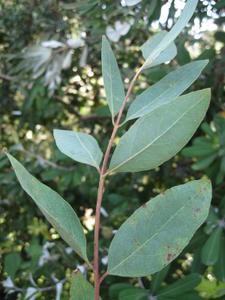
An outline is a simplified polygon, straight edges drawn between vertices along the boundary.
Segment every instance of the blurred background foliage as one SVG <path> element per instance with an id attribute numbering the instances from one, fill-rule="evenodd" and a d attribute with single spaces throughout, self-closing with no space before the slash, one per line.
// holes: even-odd
<path id="1" fill-rule="evenodd" d="M 105 33 L 109 38 L 117 58 L 126 87 L 138 66 L 143 62 L 139 47 L 156 32 L 162 29 L 169 30 L 176 20 L 185 2 L 181 0 L 141 0 L 137 5 L 129 6 L 130 1 L 86 0 L 69 1 L 49 0 L 0 0 L 0 148 L 6 148 L 22 162 L 32 174 L 61 194 L 75 209 L 85 227 L 89 248 L 89 257 L 92 257 L 94 216 L 98 178 L 96 171 L 90 167 L 75 163 L 57 150 L 52 135 L 53 128 L 72 129 L 94 134 L 104 151 L 112 129 L 110 114 L 106 104 L 101 71 L 101 38 Z M 170 266 L 159 273 L 145 278 L 123 279 L 109 276 L 102 285 L 102 299 L 157 299 L 187 299 L 224 299 L 225 295 L 225 142 L 225 92 L 224 88 L 225 60 L 225 0 L 200 0 L 196 12 L 189 25 L 177 39 L 178 55 L 172 62 L 146 71 L 140 78 L 134 90 L 134 95 L 157 81 L 174 68 L 196 59 L 209 59 L 209 65 L 188 91 L 212 87 L 211 105 L 204 122 L 186 148 L 163 166 L 152 171 L 129 174 L 119 174 L 111 178 L 106 189 L 103 202 L 100 246 L 102 271 L 107 263 L 107 249 L 114 232 L 135 209 L 150 198 L 170 187 L 207 175 L 212 181 L 214 190 L 212 204 L 207 222 L 199 229 L 188 246 Z M 0 282 L 0 299 L 69 299 L 69 276 L 78 265 L 92 283 L 93 275 L 60 238 L 26 194 L 21 189 L 5 156 L 0 154 Z"/>

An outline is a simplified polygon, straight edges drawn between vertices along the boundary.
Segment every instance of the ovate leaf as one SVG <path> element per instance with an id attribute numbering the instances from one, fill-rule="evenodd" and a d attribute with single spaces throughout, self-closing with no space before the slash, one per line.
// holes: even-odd
<path id="1" fill-rule="evenodd" d="M 124 87 L 116 60 L 110 45 L 106 37 L 103 36 L 102 43 L 102 71 L 107 101 L 111 112 L 114 117 L 118 112 L 119 112 L 125 97 Z"/>
<path id="2" fill-rule="evenodd" d="M 54 129 L 54 136 L 56 144 L 60 151 L 74 160 L 93 166 L 98 168 L 101 161 L 103 155 L 101 150 L 97 142 L 91 135 L 85 133 L 75 132 L 66 130 L 62 130 Z"/>
<path id="3" fill-rule="evenodd" d="M 93 300 L 95 299 L 94 292 L 94 288 L 83 276 L 80 272 L 78 272 L 72 276 L 70 292 L 70 300 Z"/>
<path id="4" fill-rule="evenodd" d="M 58 232 L 65 241 L 72 247 L 75 252 L 79 255 L 87 262 L 86 247 L 86 239 L 84 234 L 83 229 L 78 218 L 76 214 L 72 208 L 63 198 L 50 188 L 39 181 L 28 172 L 13 156 L 7 153 L 7 155 L 15 171 L 17 177 L 22 187 L 34 201 L 40 209 L 47 219 Z"/>
<path id="5" fill-rule="evenodd" d="M 128 110 L 126 120 L 130 120 L 141 117 L 149 113 L 155 109 L 172 101 L 179 96 L 197 79 L 208 62 L 207 60 L 192 62 L 186 65 L 179 68 L 165 76 L 165 77 L 138 96 L 130 106 Z"/>
<path id="6" fill-rule="evenodd" d="M 167 299 L 171 297 L 173 297 L 174 299 L 178 299 L 175 297 L 181 296 L 179 295 L 184 295 L 185 293 L 193 291 L 193 289 L 201 283 L 201 276 L 198 274 L 191 274 L 179 280 L 173 284 L 169 285 L 161 290 L 158 294 L 157 292 L 157 299 L 161 300 L 162 299 Z"/>
<path id="7" fill-rule="evenodd" d="M 198 1 L 199 0 L 188 0 L 181 14 L 181 15 L 176 23 L 172 28 L 158 44 L 155 44 L 155 46 L 152 50 L 148 58 L 145 63 L 144 62 L 143 68 L 148 68 L 148 66 L 154 62 L 159 56 L 176 38 L 187 24 L 191 18 L 196 8 Z"/>
<path id="8" fill-rule="evenodd" d="M 171 188 L 164 193 L 152 199 L 135 211 L 119 229 L 113 239 L 109 249 L 108 273 L 113 275 L 131 277 L 145 276 L 159 271 L 166 266 L 177 257 L 188 243 L 197 229 L 205 220 L 208 214 L 211 198 L 211 183 L 207 180 L 197 180 L 189 183 Z"/>
<path id="9" fill-rule="evenodd" d="M 155 168 L 172 157 L 186 145 L 202 121 L 209 105 L 210 97 L 210 89 L 200 90 L 177 98 L 169 104 L 161 106 L 145 116 L 137 120 L 134 124 L 121 138 L 113 154 L 108 173 L 117 171 L 122 172 L 131 172 L 147 170 Z"/>
<path id="10" fill-rule="evenodd" d="M 153 67 L 171 60 L 175 57 L 177 53 L 177 49 L 175 43 L 173 42 L 167 47 L 168 48 L 160 53 L 160 54 L 153 62 L 149 61 L 149 63 L 146 62 L 145 65 L 145 69 L 148 68 Z M 154 49 L 162 40 L 167 34 L 167 32 L 166 31 L 162 31 L 156 34 L 150 39 L 141 46 L 141 50 L 145 60 L 147 60 L 151 53 Z"/>
<path id="11" fill-rule="evenodd" d="M 143 116 L 149 113 L 155 109 L 172 101 L 183 93 L 199 76 L 201 72 L 205 67 L 208 62 L 207 60 L 203 60 L 189 63 L 173 71 L 167 75 L 157 83 L 150 87 L 136 98 L 134 102 L 129 107 L 127 115 L 126 120 L 129 120 Z"/>
<path id="12" fill-rule="evenodd" d="M 222 238 L 222 232 L 223 232 L 222 228 L 218 227 L 212 232 L 212 233 L 206 242 L 202 249 L 201 258 L 202 258 L 202 262 L 206 265 L 214 265 L 217 261 L 218 260 L 221 246 Z"/>

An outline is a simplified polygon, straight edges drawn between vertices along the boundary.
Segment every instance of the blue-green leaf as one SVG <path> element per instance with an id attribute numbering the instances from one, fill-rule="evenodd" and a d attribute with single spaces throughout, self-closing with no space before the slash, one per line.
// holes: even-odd
<path id="1" fill-rule="evenodd" d="M 124 87 L 116 60 L 110 45 L 106 37 L 103 36 L 102 41 L 102 71 L 106 96 L 109 107 L 112 114 L 112 116 L 114 116 L 119 112 L 125 97 Z"/>
<path id="2" fill-rule="evenodd" d="M 100 163 L 102 159 L 103 154 L 97 142 L 91 135 L 85 133 L 75 132 L 66 130 L 62 130 L 54 129 L 54 136 L 56 144 L 60 151 L 74 160 L 83 163 L 93 166 L 98 168 Z"/>
<path id="3" fill-rule="evenodd" d="M 119 229 L 113 239 L 109 249 L 108 273 L 113 275 L 131 277 L 145 276 L 159 271 L 166 266 L 177 257 L 188 243 L 197 229 L 205 220 L 208 214 L 212 194 L 210 181 L 206 180 L 196 180 L 189 183 L 171 188 L 164 193 L 152 199 L 134 212 Z"/>
<path id="4" fill-rule="evenodd" d="M 166 50 L 162 51 L 158 57 L 152 62 L 146 63 L 145 65 L 145 69 L 148 68 L 156 66 L 163 63 L 167 62 L 171 60 L 175 57 L 177 53 L 177 49 L 175 44 L 173 41 L 167 48 Z M 145 58 L 146 61 L 151 54 L 154 49 L 162 40 L 167 34 L 167 32 L 166 31 L 162 31 L 156 34 L 150 39 L 141 46 L 141 50 L 144 58 Z"/>
<path id="5" fill-rule="evenodd" d="M 137 120 L 134 124 L 121 138 L 113 154 L 110 164 L 108 173 L 117 172 L 131 172 L 147 170 L 155 168 L 172 157 L 186 145 L 202 121 L 208 108 L 210 100 L 210 89 L 200 90 L 177 98 L 173 101 L 156 109 L 147 115 Z"/>
<path id="6" fill-rule="evenodd" d="M 15 171 L 17 177 L 22 187 L 27 194 L 31 197 L 47 219 L 58 232 L 61 236 L 72 248 L 72 249 L 86 261 L 87 261 L 86 248 L 86 239 L 80 222 L 78 217 L 72 208 L 63 198 L 50 188 L 39 181 L 28 172 L 13 156 L 7 153 L 7 155 Z"/>
<path id="7" fill-rule="evenodd" d="M 179 96 L 198 78 L 200 74 L 207 64 L 209 62 L 206 60 L 192 62 L 176 69 L 176 70 L 171 72 L 158 82 L 150 87 L 136 98 L 129 107 L 127 115 L 126 120 L 129 120 L 143 116 L 149 113 L 155 109 L 172 101 Z"/>
<path id="8" fill-rule="evenodd" d="M 196 8 L 198 1 L 199 0 L 188 0 L 181 14 L 181 15 L 176 23 L 172 28 L 165 36 L 161 41 L 160 43 L 156 44 L 155 43 L 155 48 L 154 48 L 146 61 L 143 66 L 143 68 L 148 68 L 148 66 L 154 62 L 159 56 L 176 38 L 187 24 L 191 18 Z"/>

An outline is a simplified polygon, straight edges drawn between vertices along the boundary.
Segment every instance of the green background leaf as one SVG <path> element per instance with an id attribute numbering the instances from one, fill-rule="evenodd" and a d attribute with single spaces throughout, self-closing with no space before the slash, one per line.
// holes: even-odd
<path id="1" fill-rule="evenodd" d="M 202 262 L 206 265 L 213 265 L 217 262 L 219 255 L 222 239 L 222 228 L 218 227 L 212 232 L 212 233 L 206 242 L 202 249 L 201 258 L 202 258 Z"/>

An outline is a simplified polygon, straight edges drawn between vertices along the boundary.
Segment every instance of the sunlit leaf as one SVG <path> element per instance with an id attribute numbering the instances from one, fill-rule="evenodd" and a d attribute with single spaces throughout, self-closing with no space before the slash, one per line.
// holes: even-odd
<path id="1" fill-rule="evenodd" d="M 177 53 L 177 49 L 175 44 L 173 41 L 165 50 L 161 52 L 159 56 L 153 61 L 149 61 L 149 63 L 146 62 L 145 65 L 145 69 L 148 68 L 156 66 L 163 63 L 167 62 L 171 60 L 175 57 Z M 141 46 L 141 50 L 145 60 L 149 60 L 148 59 L 154 49 L 163 39 L 166 36 L 167 32 L 165 31 L 161 31 L 155 35 Z"/>
<path id="2" fill-rule="evenodd" d="M 172 28 L 158 44 L 157 43 L 143 66 L 144 68 L 148 68 L 149 64 L 153 63 L 162 52 L 163 51 L 172 43 L 184 28 L 187 24 L 191 18 L 196 8 L 198 1 L 199 0 L 188 0 L 181 14 L 181 15 L 176 23 Z"/>

